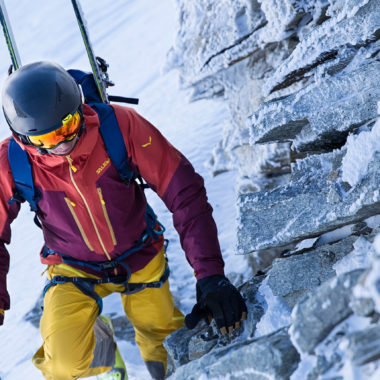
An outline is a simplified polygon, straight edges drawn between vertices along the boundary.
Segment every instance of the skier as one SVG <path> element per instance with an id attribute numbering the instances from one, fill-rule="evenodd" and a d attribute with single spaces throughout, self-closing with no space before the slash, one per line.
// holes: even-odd
<path id="1" fill-rule="evenodd" d="M 97 375 L 102 379 L 127 379 L 125 365 L 115 344 L 109 319 L 98 316 L 101 308 L 101 299 L 115 292 L 119 292 L 124 310 L 135 329 L 136 341 L 149 372 L 154 379 L 163 379 L 166 373 L 167 355 L 162 343 L 167 335 L 184 326 L 184 316 L 174 305 L 167 278 L 168 274 L 162 227 L 148 207 L 141 184 L 134 180 L 126 184 L 120 176 L 114 162 L 110 158 L 99 130 L 100 121 L 97 112 L 84 102 L 80 87 L 68 72 L 57 64 L 50 62 L 36 62 L 22 67 L 8 77 L 3 87 L 2 98 L 3 111 L 13 135 L 0 143 L 0 325 L 10 304 L 6 286 L 9 258 L 5 245 L 10 243 L 10 225 L 19 212 L 21 199 L 15 191 L 14 172 L 7 153 L 12 139 L 26 152 L 32 168 L 33 181 L 40 195 L 36 212 L 42 227 L 45 244 L 41 252 L 41 262 L 47 266 L 48 285 L 45 289 L 44 306 L 40 326 L 43 343 L 33 358 L 34 365 L 41 370 L 46 379 L 66 380 Z M 128 156 L 128 166 L 159 195 L 173 215 L 173 220 L 188 261 L 194 270 L 197 281 L 197 303 L 186 319 L 188 327 L 193 328 L 200 319 L 212 316 L 222 333 L 232 332 L 246 316 L 247 309 L 242 296 L 224 275 L 224 265 L 217 237 L 217 231 L 202 179 L 194 170 L 189 161 L 162 136 L 158 130 L 131 108 L 112 105 Z"/>

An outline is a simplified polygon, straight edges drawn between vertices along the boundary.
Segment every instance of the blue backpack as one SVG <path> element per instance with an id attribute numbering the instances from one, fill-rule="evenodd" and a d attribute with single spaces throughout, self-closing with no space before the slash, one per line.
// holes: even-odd
<path id="1" fill-rule="evenodd" d="M 141 177 L 130 169 L 128 162 L 128 156 L 124 141 L 112 107 L 107 104 L 102 103 L 92 73 L 88 73 L 78 70 L 67 70 L 82 88 L 86 103 L 90 105 L 97 113 L 100 121 L 100 132 L 105 145 L 106 151 L 124 183 L 128 186 L 136 179 L 140 179 L 142 188 L 148 187 L 142 181 Z M 128 273 L 127 277 L 118 278 L 114 277 L 111 282 L 124 284 L 126 289 L 125 293 L 129 294 L 141 290 L 146 287 L 161 287 L 169 275 L 168 266 L 158 282 L 133 284 L 128 283 L 131 273 L 127 265 L 123 262 L 125 258 L 147 245 L 153 240 L 157 240 L 165 230 L 147 202 L 145 217 L 147 228 L 140 240 L 134 246 L 112 261 L 102 262 L 86 262 L 74 259 L 67 255 L 54 251 L 45 245 L 42 252 L 43 258 L 58 253 L 62 258 L 62 263 L 78 265 L 95 270 L 110 271 L 118 265 L 123 266 Z M 16 201 L 21 203 L 27 201 L 35 215 L 34 221 L 41 228 L 41 224 L 37 216 L 39 200 L 41 196 L 34 184 L 31 164 L 27 152 L 23 150 L 15 140 L 11 137 L 8 150 L 8 158 L 15 185 L 12 198 L 8 201 L 9 205 Z M 101 298 L 92 290 L 95 284 L 110 282 L 109 278 L 98 280 L 90 279 L 72 278 L 61 276 L 55 276 L 45 288 L 45 293 L 50 287 L 60 283 L 71 282 L 86 294 L 95 299 L 101 312 L 102 306 Z M 110 100 L 127 102 L 136 104 L 136 99 L 109 96 Z M 157 222 L 161 228 L 158 232 L 155 228 Z"/>

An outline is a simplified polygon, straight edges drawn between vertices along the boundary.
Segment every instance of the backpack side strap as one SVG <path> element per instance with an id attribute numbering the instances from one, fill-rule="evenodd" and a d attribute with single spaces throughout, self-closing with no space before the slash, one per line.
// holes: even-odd
<path id="1" fill-rule="evenodd" d="M 22 149 L 13 137 L 10 138 L 8 150 L 8 159 L 15 185 L 12 198 L 8 201 L 9 205 L 16 201 L 20 203 L 27 201 L 30 205 L 32 211 L 37 212 L 38 210 L 38 203 L 40 199 L 40 193 L 34 185 L 32 169 L 27 152 Z"/>

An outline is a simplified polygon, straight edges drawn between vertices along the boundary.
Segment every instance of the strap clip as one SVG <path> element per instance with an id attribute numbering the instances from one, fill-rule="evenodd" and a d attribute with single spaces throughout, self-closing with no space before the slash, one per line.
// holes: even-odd
<path id="1" fill-rule="evenodd" d="M 117 264 L 115 261 L 110 261 L 106 262 L 99 263 L 99 264 L 102 268 L 106 272 L 111 270 L 115 268 Z"/>

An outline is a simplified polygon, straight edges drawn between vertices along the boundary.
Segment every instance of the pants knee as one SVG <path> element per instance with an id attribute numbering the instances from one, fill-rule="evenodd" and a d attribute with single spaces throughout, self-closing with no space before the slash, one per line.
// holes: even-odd
<path id="1" fill-rule="evenodd" d="M 44 345 L 38 351 L 33 358 L 33 362 L 36 367 L 41 370 L 47 380 L 73 380 L 83 376 L 83 374 L 87 373 L 93 358 L 92 351 L 88 351 L 70 350 L 69 346 L 65 347 L 62 345 L 55 345 L 54 348 Z"/>

